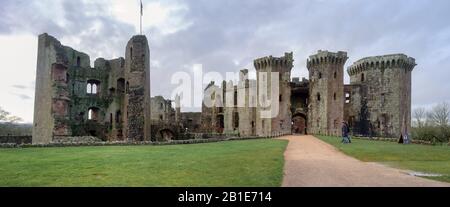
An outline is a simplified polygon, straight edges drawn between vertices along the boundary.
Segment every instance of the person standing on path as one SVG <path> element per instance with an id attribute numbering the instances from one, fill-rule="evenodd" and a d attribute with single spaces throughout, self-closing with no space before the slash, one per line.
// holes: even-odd
<path id="1" fill-rule="evenodd" d="M 349 136 L 349 128 L 346 122 L 344 121 L 345 122 L 341 122 L 343 123 L 342 130 L 342 134 L 343 140 L 342 138 L 342 143 L 346 144 L 351 143 Z"/>

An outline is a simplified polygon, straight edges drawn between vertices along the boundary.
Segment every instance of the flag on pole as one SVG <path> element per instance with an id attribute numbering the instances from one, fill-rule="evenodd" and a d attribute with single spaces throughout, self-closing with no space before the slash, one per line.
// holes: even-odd
<path id="1" fill-rule="evenodd" d="M 143 16 L 143 5 L 142 0 L 140 2 L 140 7 L 141 11 L 140 9 L 141 13 L 141 16 Z"/>

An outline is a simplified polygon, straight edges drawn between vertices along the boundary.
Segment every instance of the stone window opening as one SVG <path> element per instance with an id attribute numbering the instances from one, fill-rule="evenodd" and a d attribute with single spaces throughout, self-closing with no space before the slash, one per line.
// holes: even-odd
<path id="1" fill-rule="evenodd" d="M 317 95 L 317 99 L 320 103 L 321 99 L 321 96 L 319 92 Z"/>
<path id="2" fill-rule="evenodd" d="M 239 128 L 239 115 L 236 111 L 234 114 L 234 128 L 235 130 Z"/>
<path id="3" fill-rule="evenodd" d="M 322 73 L 320 71 L 318 74 L 318 79 L 321 79 L 322 77 Z"/>
<path id="4" fill-rule="evenodd" d="M 78 67 L 82 66 L 81 65 L 81 59 L 78 55 L 76 65 Z"/>
<path id="5" fill-rule="evenodd" d="M 89 107 L 88 114 L 88 120 L 93 121 L 98 121 L 99 117 L 99 109 L 95 107 L 91 107 L 90 109 Z"/>
<path id="6" fill-rule="evenodd" d="M 87 85 L 86 90 L 87 94 L 92 94 L 94 95 L 99 93 L 99 89 L 100 81 L 96 80 L 89 80 L 87 83 Z"/>
<path id="7" fill-rule="evenodd" d="M 160 103 L 160 110 L 163 110 L 164 106 L 163 103 Z"/>
<path id="8" fill-rule="evenodd" d="M 129 91 L 129 82 L 127 80 L 126 85 L 126 92 L 128 95 Z"/>
<path id="9" fill-rule="evenodd" d="M 119 78 L 117 81 L 117 91 L 121 92 L 119 93 L 124 93 L 125 91 L 125 79 L 123 78 Z"/>
<path id="10" fill-rule="evenodd" d="M 345 95 L 345 103 L 348 104 L 351 102 L 350 95 L 350 93 L 346 92 Z"/>
<path id="11" fill-rule="evenodd" d="M 159 118 L 162 122 L 163 120 L 163 115 L 160 115 Z"/>
<path id="12" fill-rule="evenodd" d="M 279 97 L 279 102 L 282 102 L 283 98 L 281 94 Z"/>
<path id="13" fill-rule="evenodd" d="M 336 102 L 337 97 L 336 93 L 334 93 L 334 99 Z"/>
<path id="14" fill-rule="evenodd" d="M 334 72 L 334 79 L 338 78 L 337 77 L 337 72 Z"/>
<path id="15" fill-rule="evenodd" d="M 117 112 L 116 110 L 116 114 L 115 121 L 118 125 L 119 124 L 121 120 L 121 112 L 119 109 Z"/>
<path id="16" fill-rule="evenodd" d="M 133 48 L 131 46 L 130 51 L 130 59 L 133 60 Z"/>
<path id="17" fill-rule="evenodd" d="M 109 128 L 112 129 L 113 127 L 113 115 L 114 114 L 110 113 L 110 117 Z"/>
<path id="18" fill-rule="evenodd" d="M 365 80 L 365 76 L 363 72 L 361 75 L 361 82 L 364 82 Z"/>

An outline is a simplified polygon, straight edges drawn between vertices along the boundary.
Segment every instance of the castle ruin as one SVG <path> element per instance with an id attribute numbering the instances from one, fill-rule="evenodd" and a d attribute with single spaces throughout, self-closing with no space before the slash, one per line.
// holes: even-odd
<path id="1" fill-rule="evenodd" d="M 89 56 L 64 45 L 48 34 L 39 35 L 33 135 L 33 144 L 40 144 L 77 141 L 87 136 L 96 137 L 104 141 L 122 141 L 129 142 L 152 141 L 169 141 L 175 139 L 186 139 L 199 138 L 198 134 L 208 134 L 218 136 L 251 136 L 266 137 L 290 134 L 318 134 L 340 136 L 343 121 L 349 122 L 353 134 L 367 136 L 398 137 L 402 134 L 408 133 L 411 127 L 411 81 L 412 71 L 415 66 L 415 59 L 402 54 L 368 57 L 357 61 L 347 69 L 350 79 L 350 84 L 344 85 L 344 65 L 348 59 L 347 52 L 337 52 L 321 51 L 309 57 L 306 66 L 309 72 L 309 79 L 291 78 L 291 71 L 294 65 L 293 53 L 286 53 L 281 57 L 270 56 L 254 59 L 257 80 L 248 79 L 249 69 L 241 69 L 237 83 L 223 81 L 219 86 L 212 82 L 206 87 L 204 99 L 211 102 L 212 106 L 203 105 L 202 112 L 181 113 L 180 96 L 173 100 L 166 100 L 163 96 L 150 97 L 150 51 L 147 38 L 142 35 L 133 36 L 125 47 L 125 58 L 107 60 L 98 57 L 91 68 Z M 268 117 L 263 115 L 267 112 L 268 105 L 260 103 L 265 100 L 277 105 L 276 114 Z M 273 89 L 276 85 L 279 90 L 276 96 Z"/>

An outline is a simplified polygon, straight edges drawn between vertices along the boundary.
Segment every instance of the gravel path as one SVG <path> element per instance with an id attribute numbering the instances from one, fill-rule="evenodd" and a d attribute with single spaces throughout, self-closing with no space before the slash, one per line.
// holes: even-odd
<path id="1" fill-rule="evenodd" d="M 285 161 L 283 187 L 314 187 L 318 186 L 335 187 L 377 187 L 430 186 L 443 186 L 450 187 L 450 184 L 408 175 L 406 171 L 392 168 L 376 163 L 363 162 L 344 154 L 332 146 L 312 136 L 287 136 L 279 139 L 283 139 L 290 140 L 285 155 Z"/>

